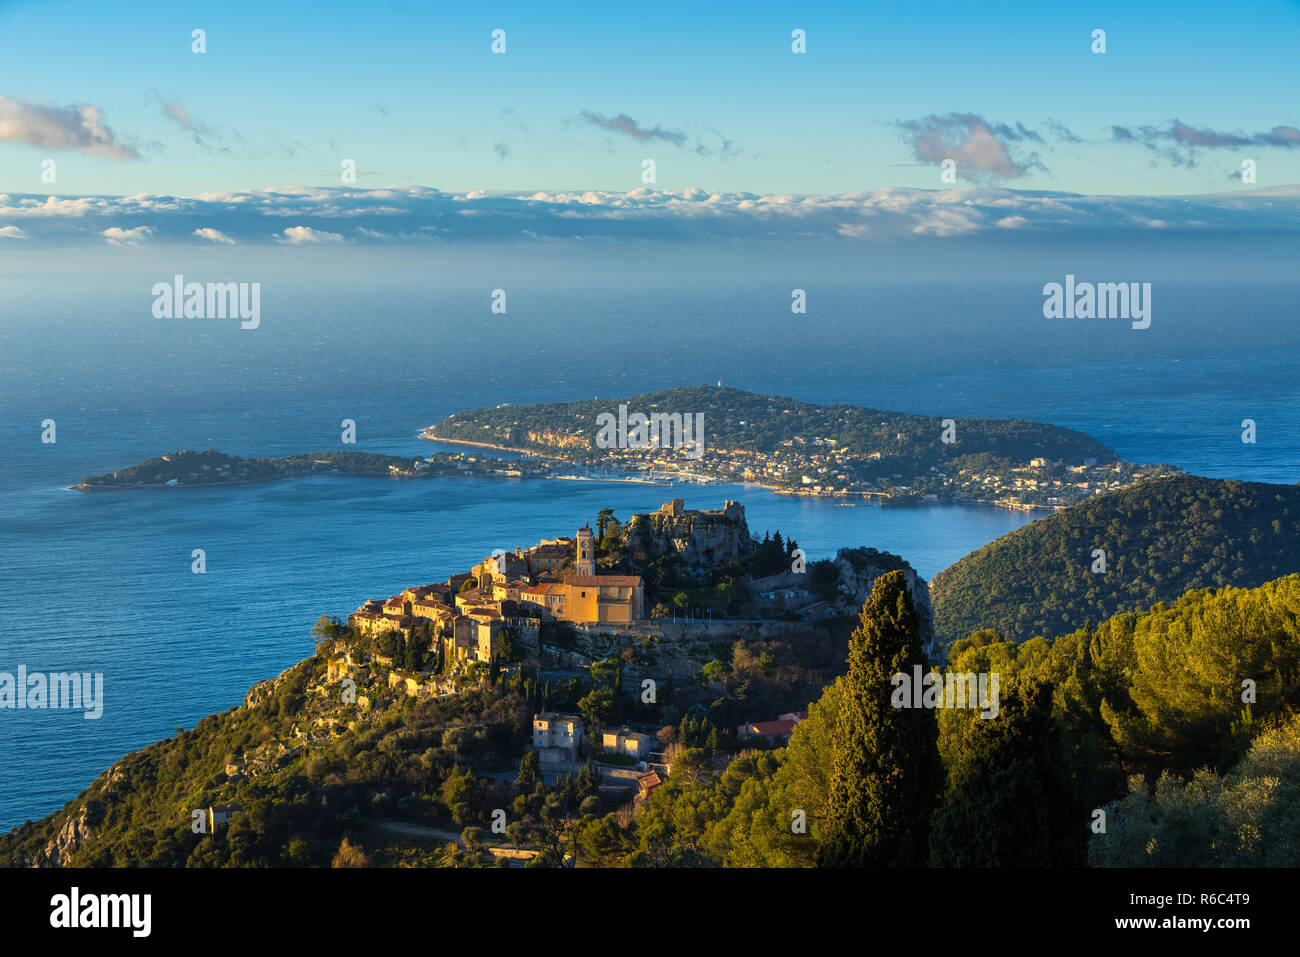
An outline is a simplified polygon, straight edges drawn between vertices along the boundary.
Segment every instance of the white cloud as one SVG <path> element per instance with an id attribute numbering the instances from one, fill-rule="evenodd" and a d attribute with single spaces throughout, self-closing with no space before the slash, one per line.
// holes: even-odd
<path id="1" fill-rule="evenodd" d="M 112 245 L 118 246 L 129 245 L 134 246 L 145 240 L 153 233 L 153 228 L 146 226 L 139 226 L 128 228 L 112 227 L 102 231 L 101 235 Z"/>
<path id="2" fill-rule="evenodd" d="M 8 226 L 0 226 L 0 238 L 4 238 L 19 239 L 28 238 L 26 233 L 19 227 L 10 225 Z"/>
<path id="3" fill-rule="evenodd" d="M 280 241 L 291 245 L 324 244 L 340 243 L 344 241 L 343 236 L 338 233 L 315 229 L 307 226 L 294 226 L 283 230 L 284 239 Z"/>
<path id="4" fill-rule="evenodd" d="M 302 187 L 179 196 L 158 195 L 53 197 L 45 194 L 0 194 L 0 222 L 21 228 L 33 243 L 66 246 L 102 241 L 168 243 L 236 243 L 242 245 L 408 244 L 549 241 L 569 238 L 674 241 L 820 237 L 845 242 L 893 242 L 918 237 L 957 237 L 1016 231 L 1115 233 L 1151 230 L 1205 234 L 1259 231 L 1300 234 L 1300 186 L 1183 197 L 1105 196 L 999 188 L 936 190 L 887 188 L 837 195 L 760 194 L 689 189 L 681 192 L 658 190 L 454 194 L 421 187 L 390 187 L 376 190 Z"/>
<path id="5" fill-rule="evenodd" d="M 200 237 L 214 243 L 229 245 L 234 245 L 236 241 L 221 231 L 208 227 L 194 229 L 193 235 Z"/>

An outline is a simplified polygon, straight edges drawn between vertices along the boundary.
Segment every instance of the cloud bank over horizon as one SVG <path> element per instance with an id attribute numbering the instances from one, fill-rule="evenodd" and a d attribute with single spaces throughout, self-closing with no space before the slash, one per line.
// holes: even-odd
<path id="1" fill-rule="evenodd" d="M 896 242 L 916 237 L 968 237 L 1016 231 L 1060 235 L 1070 232 L 1132 234 L 1154 229 L 1200 235 L 1262 233 L 1300 234 L 1300 185 L 1182 197 L 1102 196 L 1049 191 L 993 188 L 935 190 L 887 188 L 837 195 L 760 194 L 689 189 L 679 192 L 659 190 L 505 193 L 451 193 L 428 187 L 350 188 L 291 187 L 179 196 L 160 195 L 59 197 L 36 194 L 0 194 L 0 248 L 139 244 L 236 245 L 403 245 L 590 240 L 719 241 L 782 239 Z"/>

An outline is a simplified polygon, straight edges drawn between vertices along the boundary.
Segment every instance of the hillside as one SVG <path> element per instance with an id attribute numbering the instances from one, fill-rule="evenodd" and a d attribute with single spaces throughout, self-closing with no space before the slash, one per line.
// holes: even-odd
<path id="1" fill-rule="evenodd" d="M 836 445 L 853 448 L 864 455 L 876 450 L 893 458 L 912 461 L 951 460 L 961 456 L 986 453 L 1019 462 L 1039 456 L 1076 465 L 1091 457 L 1102 463 L 1116 461 L 1115 453 L 1084 433 L 1026 420 L 974 418 L 956 419 L 956 441 L 949 445 L 941 441 L 941 418 L 872 409 L 853 405 L 817 405 L 779 396 L 762 395 L 734 388 L 704 386 L 664 390 L 628 397 L 548 404 L 514 405 L 456 413 L 429 429 L 431 436 L 553 450 L 567 447 L 595 451 L 596 417 L 626 403 L 629 411 L 703 413 L 711 445 L 773 454 L 790 438 L 833 440 Z"/>
<path id="2" fill-rule="evenodd" d="M 360 655 L 337 626 L 322 622 L 317 654 L 251 691 L 244 704 L 121 759 L 62 810 L 0 836 L 0 866 L 457 866 L 491 864 L 520 853 L 542 866 L 584 866 L 799 866 L 811 863 L 827 798 L 830 736 L 840 705 L 842 667 L 817 674 L 816 688 L 802 689 L 810 714 L 785 750 L 742 752 L 720 776 L 708 772 L 714 712 L 728 725 L 739 720 L 735 699 L 716 700 L 702 720 L 680 710 L 678 765 L 639 817 L 621 814 L 599 791 L 590 767 L 549 787 L 537 780 L 537 761 L 509 773 L 529 738 L 529 715 L 547 707 L 587 709 L 589 682 L 542 686 L 522 675 L 465 688 L 445 698 L 412 697 L 373 656 Z M 1090 839 L 1093 864 L 1212 866 L 1296 865 L 1295 816 L 1300 794 L 1300 729 L 1295 716 L 1297 667 L 1300 663 L 1300 575 L 1252 588 L 1195 591 L 1143 614 L 1127 613 L 1053 641 L 999 642 L 987 630 L 953 647 L 953 670 L 1001 674 L 1008 694 L 1019 679 L 1050 683 L 1058 692 L 1047 699 L 1064 735 L 1054 745 L 1088 807 L 1105 806 L 1117 826 Z M 752 701 L 756 684 L 784 669 L 814 674 L 762 642 L 737 643 L 729 684 L 736 696 Z M 984 726 L 972 710 L 941 711 L 939 755 L 949 764 L 959 756 L 972 726 Z M 237 814 L 213 833 L 195 832 L 194 812 L 216 804 L 237 804 Z M 1005 822 L 1042 804 L 1038 789 L 1001 794 Z M 1137 777 L 1123 798 L 1127 775 L 1140 772 L 1161 782 L 1153 800 L 1175 806 L 1168 814 L 1148 814 L 1151 796 Z M 810 838 L 789 838 L 789 807 L 812 807 Z M 1243 674 L 1255 681 L 1257 697 L 1249 710 L 1239 700 Z M 496 809 L 509 809 L 506 834 L 488 833 Z M 612 658 L 592 677 L 601 681 L 619 673 Z M 1159 829 L 1159 860 L 1151 859 L 1151 828 Z M 1038 867 L 1054 861 L 1029 854 L 1025 862 Z M 1182 777 L 1196 772 L 1184 798 Z M 843 661 L 843 640 L 830 653 Z"/>
<path id="3" fill-rule="evenodd" d="M 1159 601 L 1172 601 L 1190 589 L 1227 586 L 1252 587 L 1300 570 L 1300 487 L 1180 476 L 1152 480 L 1090 500 L 1029 524 L 966 556 L 931 580 L 937 637 L 948 643 L 981 628 L 992 628 L 1019 642 L 1037 635 L 1056 636 L 1123 611 L 1142 610 Z M 1106 572 L 1093 572 L 1095 548 L 1105 550 Z"/>
<path id="4" fill-rule="evenodd" d="M 413 698 L 390 685 L 383 668 L 365 666 L 352 670 L 356 694 L 343 693 L 337 658 L 331 671 L 332 642 L 324 641 L 317 654 L 251 690 L 243 705 L 200 720 L 197 727 L 124 756 L 60 811 L 0 836 L 0 866 L 328 866 L 345 836 L 364 841 L 380 863 L 436 863 L 446 841 L 423 842 L 383 832 L 382 823 L 416 822 L 453 840 L 461 827 L 487 819 L 481 805 L 498 806 L 504 798 L 474 782 L 474 774 L 507 766 L 526 733 L 529 703 L 515 687 L 467 688 L 446 698 Z M 239 813 L 215 833 L 195 833 L 194 813 L 215 805 L 238 805 Z"/>
<path id="5" fill-rule="evenodd" d="M 1300 575 L 1290 575 L 1251 589 L 1224 588 L 1195 590 L 1144 612 L 1119 614 L 1088 630 L 1020 643 L 999 641 L 987 630 L 957 642 L 950 651 L 954 672 L 999 672 L 1005 690 L 1023 678 L 1053 687 L 1052 710 L 1064 732 L 1074 790 L 1089 808 L 1106 807 L 1109 828 L 1090 837 L 1090 862 L 1095 865 L 1141 867 L 1298 866 L 1300 851 L 1296 838 L 1300 807 L 1300 689 Z M 941 747 L 951 750 L 971 723 L 969 711 L 941 713 Z"/>
<path id="6" fill-rule="evenodd" d="M 1013 506 L 1061 507 L 1090 496 L 1096 488 L 1118 488 L 1148 476 L 1176 470 L 1168 466 L 1141 466 L 1120 462 L 1109 448 L 1081 432 L 1028 420 L 932 417 L 842 404 L 820 405 L 726 387 L 700 386 L 659 391 L 635 396 L 560 403 L 499 406 L 455 413 L 426 429 L 422 438 L 493 446 L 555 457 L 597 468 L 675 472 L 688 481 L 703 475 L 720 480 L 756 483 L 775 490 L 812 495 L 846 495 L 878 498 L 895 504 L 921 501 L 928 494 L 941 501 L 994 501 Z M 637 414 L 655 419 L 638 433 Z M 671 416 L 677 419 L 675 431 L 668 433 Z"/>

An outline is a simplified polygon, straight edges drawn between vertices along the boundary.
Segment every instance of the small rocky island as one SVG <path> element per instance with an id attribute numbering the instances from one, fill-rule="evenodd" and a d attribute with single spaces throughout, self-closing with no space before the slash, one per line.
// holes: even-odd
<path id="1" fill-rule="evenodd" d="M 411 457 L 348 451 L 299 453 L 291 456 L 242 458 L 211 450 L 203 451 L 186 450 L 169 453 L 111 473 L 87 477 L 72 488 L 82 491 L 230 485 L 323 474 L 400 478 L 425 478 L 453 475 L 459 476 L 488 475 L 522 478 L 527 472 L 520 462 L 456 453 L 439 453 L 426 457 Z"/>

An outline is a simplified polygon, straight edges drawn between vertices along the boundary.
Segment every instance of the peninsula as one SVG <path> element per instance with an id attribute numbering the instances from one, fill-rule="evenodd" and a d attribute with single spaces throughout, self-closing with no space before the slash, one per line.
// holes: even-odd
<path id="1" fill-rule="evenodd" d="M 845 405 L 819 405 L 732 388 L 704 386 L 660 391 L 626 398 L 485 408 L 453 414 L 423 431 L 422 438 L 552 457 L 596 473 L 646 476 L 668 482 L 732 482 L 755 485 L 778 493 L 879 501 L 885 505 L 984 503 L 1019 509 L 1058 510 L 1101 493 L 1118 490 L 1146 478 L 1179 473 L 1175 466 L 1126 464 L 1108 447 L 1082 432 L 1027 420 L 980 418 L 939 418 Z"/>
<path id="2" fill-rule="evenodd" d="M 210 450 L 173 452 L 114 472 L 85 478 L 74 488 L 81 491 L 231 485 L 324 474 L 399 478 L 470 477 L 537 478 L 631 482 L 658 485 L 732 483 L 755 486 L 782 494 L 878 502 L 884 506 L 943 504 L 990 504 L 1011 509 L 1056 511 L 1146 479 L 1180 474 L 1176 466 L 1127 464 L 1099 441 L 1075 430 L 1019 419 L 939 418 L 846 405 L 818 405 L 721 386 L 664 390 L 622 399 L 496 407 L 455 413 L 421 432 L 422 439 L 471 447 L 464 452 L 400 456 L 355 451 L 311 452 L 275 458 L 241 458 Z M 512 459 L 484 454 L 474 448 L 516 453 Z"/>

